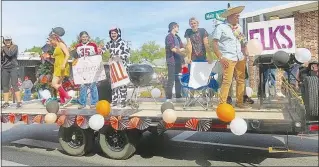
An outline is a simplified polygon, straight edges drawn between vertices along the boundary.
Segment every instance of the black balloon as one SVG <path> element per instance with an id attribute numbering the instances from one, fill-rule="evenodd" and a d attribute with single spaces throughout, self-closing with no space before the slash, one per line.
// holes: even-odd
<path id="1" fill-rule="evenodd" d="M 57 113 L 59 110 L 59 104 L 56 100 L 52 100 L 46 103 L 46 108 L 47 112 L 52 113 Z"/>
<path id="2" fill-rule="evenodd" d="M 173 109 L 174 111 L 174 106 L 172 102 L 164 102 L 161 106 L 161 110 L 162 114 L 165 110 L 169 109 Z"/>
<path id="3" fill-rule="evenodd" d="M 280 51 L 276 52 L 273 56 L 273 62 L 276 66 L 281 67 L 287 66 L 288 65 L 290 60 L 290 56 L 287 52 L 283 51 Z"/>

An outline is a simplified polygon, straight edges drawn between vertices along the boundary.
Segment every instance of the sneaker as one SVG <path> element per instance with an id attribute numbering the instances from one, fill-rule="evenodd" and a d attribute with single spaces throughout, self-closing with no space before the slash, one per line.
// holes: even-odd
<path id="1" fill-rule="evenodd" d="M 70 99 L 66 99 L 65 103 L 61 106 L 63 107 L 66 107 L 70 104 L 73 99 L 73 97 L 68 98 Z"/>
<path id="2" fill-rule="evenodd" d="M 79 104 L 78 109 L 83 109 L 87 106 L 83 105 L 80 105 Z"/>
<path id="3" fill-rule="evenodd" d="M 22 107 L 22 102 L 17 102 L 16 109 L 17 107 L 17 109 Z"/>
<path id="4" fill-rule="evenodd" d="M 235 107 L 242 109 L 250 109 L 251 107 L 251 106 L 244 104 L 236 104 Z"/>
<path id="5" fill-rule="evenodd" d="M 228 104 L 232 104 L 232 99 L 229 95 L 227 98 L 227 102 Z"/>
<path id="6" fill-rule="evenodd" d="M 246 95 L 244 95 L 244 103 L 250 104 L 254 104 L 254 100 L 253 100 L 249 97 Z"/>
<path id="7" fill-rule="evenodd" d="M 0 107 L 3 109 L 5 109 L 9 107 L 11 105 L 7 102 L 6 102 Z"/>
<path id="8" fill-rule="evenodd" d="M 91 104 L 90 109 L 96 109 L 96 105 L 92 105 Z"/>

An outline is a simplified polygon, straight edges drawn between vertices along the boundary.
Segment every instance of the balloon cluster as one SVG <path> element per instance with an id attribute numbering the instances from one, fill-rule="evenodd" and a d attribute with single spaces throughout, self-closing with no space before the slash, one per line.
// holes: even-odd
<path id="1" fill-rule="evenodd" d="M 44 119 L 45 123 L 51 124 L 56 122 L 57 118 L 57 114 L 59 110 L 59 102 L 58 104 L 57 100 L 50 100 L 50 98 L 46 101 L 45 106 L 48 113 L 46 114 Z"/>
<path id="2" fill-rule="evenodd" d="M 247 124 L 245 120 L 241 118 L 237 117 L 235 117 L 235 111 L 231 104 L 224 103 L 219 105 L 218 106 L 216 112 L 216 113 L 218 117 L 221 121 L 229 123 L 230 122 L 230 131 L 236 135 L 242 135 L 246 133 L 247 129 Z"/>
<path id="3" fill-rule="evenodd" d="M 111 107 L 109 102 L 105 100 L 102 100 L 98 102 L 96 106 L 96 110 L 98 114 L 96 114 L 90 117 L 89 122 L 89 127 L 94 130 L 97 131 L 101 129 L 104 125 L 105 120 L 104 118 L 109 115 L 111 111 Z"/>
<path id="4" fill-rule="evenodd" d="M 174 107 L 173 103 L 169 102 L 166 102 L 162 104 L 161 107 L 162 116 L 163 120 L 167 123 L 174 123 L 177 119 L 177 115 L 174 109 Z"/>

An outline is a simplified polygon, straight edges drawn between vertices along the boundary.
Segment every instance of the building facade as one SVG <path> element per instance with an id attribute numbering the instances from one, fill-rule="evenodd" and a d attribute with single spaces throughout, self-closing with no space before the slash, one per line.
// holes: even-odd
<path id="1" fill-rule="evenodd" d="M 318 60 L 318 31 L 319 33 L 318 24 L 318 1 L 298 1 L 296 2 L 290 3 L 283 5 L 270 8 L 248 13 L 243 14 L 240 19 L 240 23 L 243 28 L 245 35 L 247 36 L 248 31 L 247 27 L 248 23 L 266 21 L 274 19 L 294 18 L 295 26 L 295 32 L 296 48 L 306 48 L 311 51 L 313 60 Z M 248 63 L 249 67 L 250 83 L 251 88 L 256 88 L 259 81 L 258 73 L 258 69 L 255 67 L 253 67 L 253 59 L 251 58 Z M 277 90 L 280 90 L 281 84 L 281 79 L 283 72 L 279 70 L 276 75 L 277 81 Z"/>

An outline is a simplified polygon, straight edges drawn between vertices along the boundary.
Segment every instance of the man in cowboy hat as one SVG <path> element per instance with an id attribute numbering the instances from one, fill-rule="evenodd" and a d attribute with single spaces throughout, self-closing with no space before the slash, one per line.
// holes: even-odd
<path id="1" fill-rule="evenodd" d="M 244 10 L 245 6 L 233 7 L 232 9 L 228 3 L 228 9 L 220 16 L 226 18 L 225 22 L 218 25 L 215 29 L 213 33 L 213 49 L 215 54 L 219 59 L 224 71 L 222 84 L 221 87 L 220 100 L 220 104 L 227 103 L 227 98 L 230 88 L 231 84 L 234 74 L 235 74 L 237 80 L 236 84 L 236 107 L 243 108 L 250 108 L 244 104 L 243 99 L 244 92 L 245 88 L 245 74 L 246 64 L 247 48 L 246 46 L 247 42 L 245 37 L 242 33 L 239 24 L 239 14 Z"/>

